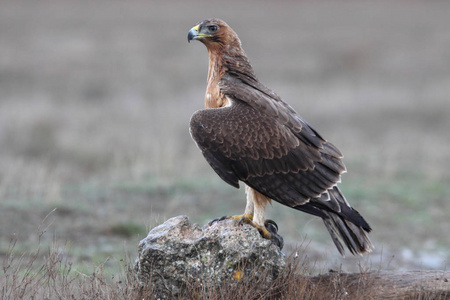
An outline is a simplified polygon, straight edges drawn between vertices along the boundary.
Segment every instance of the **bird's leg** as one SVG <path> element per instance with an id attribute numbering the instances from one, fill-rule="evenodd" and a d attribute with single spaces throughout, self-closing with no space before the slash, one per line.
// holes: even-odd
<path id="1" fill-rule="evenodd" d="M 243 215 L 238 215 L 227 217 L 229 218 L 239 220 L 240 224 L 243 223 L 248 223 L 248 224 L 252 223 L 252 222 L 254 218 L 254 208 L 255 206 L 253 201 L 253 197 L 249 196 L 249 189 L 252 189 L 247 186 L 246 185 L 247 200 L 246 207 Z"/>
<path id="2" fill-rule="evenodd" d="M 239 225 L 248 224 L 256 228 L 260 233 L 263 237 L 270 240 L 281 249 L 283 248 L 284 242 L 282 237 L 277 233 L 278 229 L 277 225 L 273 220 L 264 220 L 265 210 L 266 204 L 271 201 L 270 199 L 257 191 L 253 189 L 246 185 L 247 202 L 246 207 L 244 214 L 240 215 L 230 216 L 225 216 L 221 218 L 210 221 L 209 225 L 217 221 L 221 221 L 227 219 L 234 219 L 239 221 Z"/>
<path id="3" fill-rule="evenodd" d="M 255 190 L 247 186 L 246 187 L 247 198 L 247 202 L 246 209 L 244 215 L 239 221 L 239 224 L 246 223 L 258 229 L 258 230 L 263 237 L 270 240 L 281 249 L 283 248 L 284 242 L 282 237 L 277 233 L 278 229 L 277 225 L 273 220 L 264 220 L 265 210 L 266 204 L 271 202 L 270 198 L 267 197 Z M 252 215 L 254 218 L 246 218 L 245 215 Z"/>
<path id="4" fill-rule="evenodd" d="M 266 204 L 271 200 L 250 187 L 246 186 L 247 202 L 246 209 L 244 215 L 239 220 L 239 224 L 245 223 L 251 225 L 259 230 L 262 236 L 267 239 L 271 239 L 271 234 L 266 228 L 264 223 L 265 223 L 264 217 Z M 252 215 L 252 218 L 245 217 L 248 215 Z"/>

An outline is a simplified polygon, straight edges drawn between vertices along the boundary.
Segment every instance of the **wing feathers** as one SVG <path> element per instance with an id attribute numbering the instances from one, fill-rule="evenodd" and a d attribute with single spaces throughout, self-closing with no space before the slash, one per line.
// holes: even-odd
<path id="1" fill-rule="evenodd" d="M 217 174 L 226 182 L 231 185 L 237 188 L 239 188 L 239 179 L 235 174 L 232 169 L 228 168 L 227 164 L 225 159 L 219 159 L 222 157 L 216 153 L 212 151 L 206 151 L 204 152 L 203 153 L 205 158 L 212 167 Z"/>
<path id="2" fill-rule="evenodd" d="M 284 201 L 283 195 L 286 191 L 272 191 L 269 197 L 286 205 L 295 206 L 318 197 L 339 182 L 341 173 L 345 171 L 345 167 L 333 145 L 325 141 L 319 136 L 305 123 L 301 132 L 295 132 L 278 120 L 270 118 L 246 104 L 232 99 L 236 102 L 232 106 L 216 109 L 201 110 L 195 113 L 191 120 L 191 132 L 192 136 L 207 159 L 221 178 L 233 186 L 237 186 L 237 180 L 252 183 L 260 188 L 273 182 L 279 186 L 284 185 L 288 186 L 289 200 Z"/>

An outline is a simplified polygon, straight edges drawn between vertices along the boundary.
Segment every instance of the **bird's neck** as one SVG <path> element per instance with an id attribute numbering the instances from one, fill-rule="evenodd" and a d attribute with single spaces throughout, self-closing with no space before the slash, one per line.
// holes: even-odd
<path id="1" fill-rule="evenodd" d="M 216 53 L 209 51 L 209 65 L 207 82 L 207 86 L 205 96 L 205 108 L 217 108 L 225 106 L 229 103 L 225 96 L 221 93 L 220 88 L 218 84 L 220 80 L 226 73 L 227 69 L 222 60 Z"/>
<path id="2" fill-rule="evenodd" d="M 239 48 L 232 51 L 224 51 L 219 53 L 218 51 L 209 51 L 209 65 L 207 83 L 207 87 L 205 97 L 205 108 L 219 108 L 228 105 L 228 101 L 225 95 L 221 92 L 218 84 L 221 79 L 227 72 L 239 77 L 245 75 L 250 80 L 257 80 L 253 70 L 244 52 L 241 48 Z"/>

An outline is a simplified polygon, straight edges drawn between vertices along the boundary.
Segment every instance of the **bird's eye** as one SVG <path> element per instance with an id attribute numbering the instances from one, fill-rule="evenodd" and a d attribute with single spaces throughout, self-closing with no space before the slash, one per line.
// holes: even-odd
<path id="1" fill-rule="evenodd" d="M 209 25 L 208 28 L 210 32 L 216 32 L 218 30 L 218 26 L 216 25 Z"/>

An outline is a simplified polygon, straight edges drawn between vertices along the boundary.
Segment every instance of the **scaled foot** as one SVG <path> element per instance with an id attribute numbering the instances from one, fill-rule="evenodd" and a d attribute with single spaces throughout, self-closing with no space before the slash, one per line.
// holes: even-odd
<path id="1" fill-rule="evenodd" d="M 227 219 L 231 219 L 238 220 L 240 225 L 244 224 L 248 224 L 258 229 L 258 230 L 263 237 L 270 240 L 277 246 L 282 249 L 284 245 L 284 240 L 278 233 L 278 225 L 272 220 L 268 219 L 264 222 L 264 226 L 259 225 L 253 222 L 253 215 L 249 214 L 242 214 L 244 215 L 226 216 L 212 220 L 207 224 L 211 225 L 215 222 L 220 221 Z"/>

